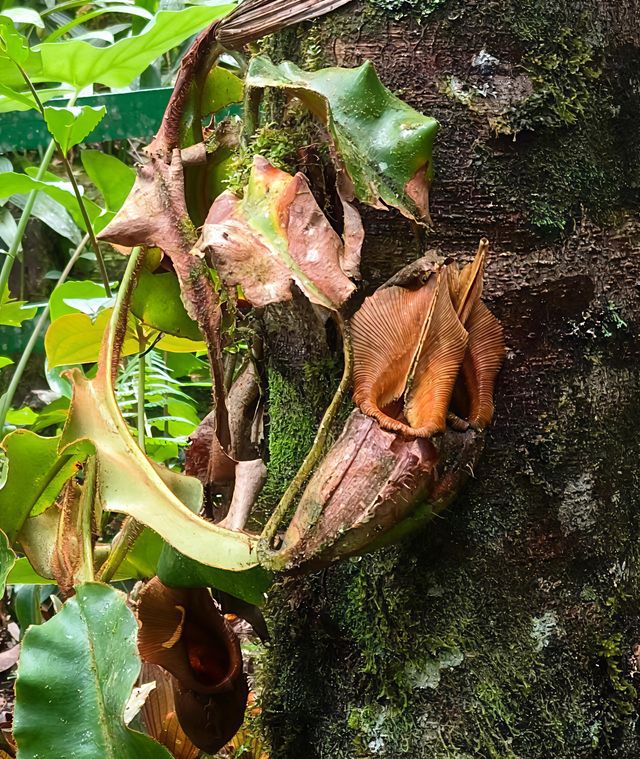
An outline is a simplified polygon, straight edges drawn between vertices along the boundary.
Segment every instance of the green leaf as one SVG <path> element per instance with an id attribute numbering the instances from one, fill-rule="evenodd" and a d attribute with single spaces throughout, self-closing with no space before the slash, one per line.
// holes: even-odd
<path id="1" fill-rule="evenodd" d="M 77 471 L 76 464 L 84 459 L 82 455 L 69 453 L 61 457 L 57 453 L 59 438 L 43 438 L 30 431 L 19 429 L 7 435 L 1 445 L 8 459 L 8 476 L 4 485 L 0 490 L 0 527 L 12 542 L 27 518 L 42 513 L 55 501 L 64 483 Z"/>
<path id="2" fill-rule="evenodd" d="M 0 15 L 11 19 L 16 24 L 25 24 L 32 25 L 38 28 L 44 29 L 44 23 L 39 13 L 31 8 L 21 7 L 17 7 L 13 8 L 8 8 L 2 11 Z"/>
<path id="3" fill-rule="evenodd" d="M 29 407 L 23 407 L 19 409 L 12 409 L 7 412 L 6 419 L 7 423 L 14 426 L 29 426 L 38 419 L 38 414 Z"/>
<path id="4" fill-rule="evenodd" d="M 87 280 L 80 281 L 68 280 L 53 290 L 49 299 L 51 322 L 66 314 L 78 313 L 78 311 L 90 315 L 90 311 L 78 306 L 81 301 L 96 305 L 105 300 L 104 295 L 105 291 L 103 285 Z"/>
<path id="5" fill-rule="evenodd" d="M 5 291 L 0 301 L 0 324 L 8 326 L 18 327 L 25 321 L 32 319 L 37 314 L 37 307 L 33 306 L 28 306 L 25 301 L 10 300 L 8 290 Z"/>
<path id="6" fill-rule="evenodd" d="M 8 110 L 26 110 L 34 108 L 38 108 L 32 95 L 30 98 L 26 93 L 21 93 L 11 88 L 0 83 L 0 95 L 2 95 L 2 105 L 11 104 L 13 107 L 1 107 L 0 112 L 5 112 Z"/>
<path id="7" fill-rule="evenodd" d="M 8 584 L 43 585 L 48 585 L 52 582 L 49 578 L 45 578 L 39 575 L 33 568 L 26 557 L 21 557 L 16 560 L 6 579 Z"/>
<path id="8" fill-rule="evenodd" d="M 73 147 L 82 142 L 94 129 L 106 114 L 105 106 L 94 107 L 90 106 L 77 106 L 55 107 L 48 106 L 44 108 L 44 118 L 50 133 L 59 144 L 65 154 Z"/>
<path id="9" fill-rule="evenodd" d="M 53 43 L 43 43 L 35 49 L 42 61 L 33 61 L 33 72 L 30 65 L 26 69 L 38 81 L 67 82 L 80 89 L 92 84 L 100 83 L 110 87 L 126 87 L 157 58 L 232 9 L 233 3 L 215 6 L 189 7 L 179 11 L 161 11 L 156 15 L 154 23 L 142 34 L 126 38 L 106 47 L 95 47 L 86 42 L 75 40 Z"/>
<path id="10" fill-rule="evenodd" d="M 196 322 L 189 317 L 181 300 L 180 287 L 177 277 L 171 272 L 156 274 L 152 274 L 143 268 L 133 293 L 130 307 L 133 314 L 140 319 L 142 323 L 162 332 L 196 341 L 202 341 L 202 336 Z"/>
<path id="11" fill-rule="evenodd" d="M 37 105 L 31 93 L 27 91 L 20 91 L 20 86 L 15 89 L 2 84 L 0 87 L 0 113 L 15 111 L 22 111 L 30 109 L 37 109 Z M 39 88 L 38 93 L 39 100 L 44 103 L 53 98 L 64 97 L 68 98 L 71 93 L 69 87 Z"/>
<path id="12" fill-rule="evenodd" d="M 391 93 L 380 81 L 372 64 L 367 62 L 355 69 L 329 68 L 307 73 L 290 62 L 275 65 L 266 57 L 255 57 L 250 64 L 245 86 L 258 88 L 273 87 L 287 90 L 304 102 L 311 111 L 325 121 L 339 156 L 351 180 L 356 198 L 375 207 L 384 207 L 379 200 L 398 209 L 406 216 L 421 222 L 428 222 L 428 185 L 432 167 L 432 146 L 438 130 L 438 121 L 421 114 Z"/>
<path id="13" fill-rule="evenodd" d="M 166 545 L 161 552 L 157 567 L 157 573 L 162 582 L 169 587 L 213 587 L 255 605 L 263 605 L 265 601 L 265 594 L 274 582 L 274 575 L 261 567 L 257 566 L 241 572 L 231 572 L 213 568 L 202 564 L 181 554 L 170 546 Z"/>
<path id="14" fill-rule="evenodd" d="M 123 204 L 133 186 L 136 174 L 134 169 L 128 166 L 116 157 L 97 150 L 84 150 L 81 154 L 82 163 L 87 174 L 103 196 L 107 209 L 112 212 L 117 212 Z"/>
<path id="15" fill-rule="evenodd" d="M 207 78 L 202 96 L 202 113 L 216 113 L 230 104 L 242 102 L 244 95 L 244 85 L 241 79 L 229 71 L 219 66 L 215 66 L 212 70 Z"/>
<path id="16" fill-rule="evenodd" d="M 85 314 L 76 312 L 63 315 L 51 322 L 45 334 L 45 350 L 49 368 L 94 362 L 98 360 L 102 338 L 111 316 L 112 309 L 105 309 L 93 320 Z M 139 349 L 138 341 L 127 332 L 123 348 L 123 355 L 131 355 L 137 353 Z"/>
<path id="17" fill-rule="evenodd" d="M 11 358 L 4 356 L 0 356 L 0 369 L 1 369 L 9 365 L 15 364 L 14 363 L 14 362 Z"/>
<path id="18" fill-rule="evenodd" d="M 51 181 L 39 180 L 26 174 L 14 172 L 2 172 L 0 176 L 0 198 L 9 197 L 16 194 L 26 194 L 33 190 L 42 191 L 69 211 L 77 225 L 86 231 L 83 219 L 70 183 L 59 181 Z M 84 203 L 90 220 L 94 223 L 102 212 L 101 208 L 88 198 L 84 198 Z"/>
<path id="19" fill-rule="evenodd" d="M 24 64 L 29 56 L 29 47 L 26 38 L 16 30 L 11 19 L 7 18 L 4 12 L 0 17 L 0 55 L 12 61 L 14 73 L 16 69 L 15 63 Z M 24 86 L 24 79 L 18 74 L 20 84 Z M 5 82 L 6 86 L 11 86 L 10 82 Z"/>
<path id="20" fill-rule="evenodd" d="M 77 759 L 117 758 L 122 759 L 170 759 L 171 755 L 150 738 L 127 728 L 123 720 L 124 710 L 140 670 L 140 663 L 136 650 L 137 623 L 123 596 L 111 587 L 95 583 L 87 583 L 76 588 L 76 595 L 68 601 L 60 612 L 43 624 L 29 628 L 23 639 L 16 688 L 14 734 L 21 759 L 41 759 L 45 757 L 73 757 Z"/>
<path id="21" fill-rule="evenodd" d="M 156 570 L 158 561 L 164 546 L 166 545 L 164 540 L 152 530 L 145 528 L 139 536 L 116 573 L 114 580 L 135 579 L 149 579 L 157 574 Z"/>
<path id="22" fill-rule="evenodd" d="M 4 595 L 5 587 L 7 582 L 7 578 L 11 571 L 16 561 L 16 556 L 11 547 L 8 538 L 4 532 L 0 531 L 0 599 Z"/>

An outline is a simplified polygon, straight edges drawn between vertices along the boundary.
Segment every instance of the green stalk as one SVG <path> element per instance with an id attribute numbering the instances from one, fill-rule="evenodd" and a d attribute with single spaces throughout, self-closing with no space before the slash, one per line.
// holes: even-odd
<path id="1" fill-rule="evenodd" d="M 92 224 L 90 220 L 71 165 L 66 155 L 57 141 L 54 138 L 54 143 L 59 152 L 64 165 L 66 174 L 72 186 L 74 193 L 77 202 L 93 247 L 95 252 L 102 281 L 105 291 L 106 297 L 112 297 L 107 270 Z M 38 93 L 25 70 L 20 65 L 16 63 L 25 82 L 30 90 L 38 109 L 46 123 L 44 106 L 39 97 Z M 69 104 L 73 104 L 70 99 Z"/>
<path id="2" fill-rule="evenodd" d="M 137 412 L 137 433 L 139 446 L 144 453 L 146 448 L 145 441 L 145 396 L 146 362 L 145 353 L 147 341 L 142 328 L 138 325 L 138 339 L 139 345 L 138 368 Z"/>
<path id="3" fill-rule="evenodd" d="M 33 189 L 29 194 L 17 225 L 16 235 L 5 257 L 0 274 L 0 295 L 4 293 L 7 287 L 9 277 L 11 272 L 29 220 L 39 191 Z M 52 140 L 49 144 L 36 175 L 36 180 L 41 180 L 46 172 L 50 164 L 54 153 L 56 149 L 56 143 Z M 76 94 L 71 100 L 75 102 Z"/>
<path id="4" fill-rule="evenodd" d="M 260 547 L 263 553 L 269 556 L 273 550 L 272 543 L 279 526 L 289 511 L 300 491 L 322 455 L 327 438 L 345 396 L 350 386 L 353 362 L 353 353 L 349 328 L 340 315 L 336 313 L 336 319 L 343 338 L 344 368 L 341 380 L 332 400 L 321 421 L 313 443 L 303 462 L 265 526 L 260 537 Z"/>
<path id="5" fill-rule="evenodd" d="M 0 431 L 4 430 L 6 417 L 27 364 L 43 329 L 48 319 L 50 311 L 50 303 L 48 303 L 43 310 L 35 325 L 32 333 L 24 349 L 20 359 L 14 371 L 8 388 L 0 404 Z M 64 283 L 89 241 L 89 235 L 85 236 L 76 248 L 58 281 L 54 290 Z"/>
<path id="6" fill-rule="evenodd" d="M 93 544 L 92 540 L 94 509 L 96 490 L 96 461 L 95 456 L 90 456 L 84 464 L 85 475 L 80 504 L 80 518 L 79 531 L 82 538 L 82 557 L 83 573 L 82 582 L 90 582 L 94 580 L 93 550 Z"/>
<path id="7" fill-rule="evenodd" d="M 128 306 L 128 300 L 144 251 L 139 247 L 135 247 L 131 252 L 123 278 L 118 291 L 109 329 L 107 347 L 102 360 L 106 361 L 104 368 L 108 375 L 113 376 L 113 366 L 118 357 L 113 354 L 120 352 L 117 343 L 118 326 Z M 126 516 L 122 523 L 121 529 L 113 540 L 109 554 L 97 575 L 98 580 L 105 583 L 111 581 L 142 531 L 144 526 L 131 516 Z M 142 380 L 138 380 L 138 398 L 137 402 L 138 418 L 138 439 L 140 446 L 144 452 L 144 393 L 145 389 L 144 368 L 144 356 L 139 356 L 139 372 L 142 376 Z M 141 354 L 144 350 L 139 332 L 139 338 L 141 342 Z"/>

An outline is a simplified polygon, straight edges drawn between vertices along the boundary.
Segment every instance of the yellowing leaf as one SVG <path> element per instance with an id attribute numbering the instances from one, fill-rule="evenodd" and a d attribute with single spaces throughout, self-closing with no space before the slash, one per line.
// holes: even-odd
<path id="1" fill-rule="evenodd" d="M 99 356 L 101 341 L 110 319 L 111 309 L 101 311 L 93 322 L 89 316 L 82 313 L 74 313 L 62 315 L 51 323 L 45 335 L 45 348 L 48 364 L 50 368 L 67 365 L 96 362 Z M 128 335 L 125 339 L 123 350 L 124 355 L 136 354 L 139 350 L 139 342 Z"/>

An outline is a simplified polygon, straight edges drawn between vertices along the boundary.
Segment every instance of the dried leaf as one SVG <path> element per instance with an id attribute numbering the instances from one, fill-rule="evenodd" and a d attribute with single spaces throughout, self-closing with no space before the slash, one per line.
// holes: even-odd
<path id="1" fill-rule="evenodd" d="M 20 646 L 19 644 L 0 652 L 0 673 L 10 669 L 18 662 L 20 654 Z"/>
<path id="2" fill-rule="evenodd" d="M 305 177 L 299 173 L 292 176 L 272 166 L 262 157 L 256 155 L 248 186 L 242 200 L 229 191 L 216 198 L 204 227 L 200 247 L 209 257 L 227 286 L 241 285 L 246 298 L 255 306 L 259 307 L 292 299 L 291 282 L 295 283 L 313 303 L 337 310 L 356 288 L 342 269 L 344 253 L 342 243 L 315 201 Z"/>
<path id="3" fill-rule="evenodd" d="M 211 412 L 202 421 L 194 432 L 189 436 L 190 444 L 185 455 L 185 474 L 197 478 L 204 485 L 220 484 L 232 482 L 235 478 L 236 461 L 225 453 L 216 433 L 216 412 Z"/>
<path id="4" fill-rule="evenodd" d="M 239 49 L 247 43 L 278 31 L 283 28 L 326 14 L 347 4 L 351 0 L 245 0 L 218 25 L 217 38 L 227 47 Z"/>
<path id="5" fill-rule="evenodd" d="M 496 379 L 505 355 L 504 336 L 502 326 L 481 301 L 485 260 L 488 249 L 488 240 L 482 239 L 473 262 L 459 270 L 452 266 L 448 267 L 450 293 L 459 317 L 469 333 L 469 340 L 456 393 L 456 399 L 462 414 L 475 429 L 482 429 L 491 422 L 494 412 L 493 393 Z"/>

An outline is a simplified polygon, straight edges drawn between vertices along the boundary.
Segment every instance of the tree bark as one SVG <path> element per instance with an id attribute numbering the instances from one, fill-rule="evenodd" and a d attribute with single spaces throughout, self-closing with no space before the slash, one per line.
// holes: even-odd
<path id="1" fill-rule="evenodd" d="M 309 759 L 489 757 L 529 759 L 640 756 L 638 696 L 640 659 L 639 528 L 640 384 L 640 222 L 637 211 L 640 182 L 640 1 L 629 0 L 371 0 L 324 19 L 281 44 L 303 64 L 324 50 L 325 63 L 354 66 L 371 59 L 385 84 L 419 110 L 440 120 L 431 208 L 436 228 L 423 243 L 459 260 L 469 261 L 481 235 L 493 243 L 486 275 L 485 300 L 505 326 L 508 355 L 496 391 L 497 410 L 481 464 L 465 492 L 444 516 L 404 543 L 310 576 L 281 581 L 267 608 L 273 640 L 264 664 L 263 723 L 275 759 Z M 395 213 L 365 211 L 364 287 L 375 287 L 423 251 L 410 223 Z M 272 450 L 283 460 L 294 409 L 274 396 L 283 381 L 286 351 L 271 386 Z M 307 387 L 297 410 L 300 415 L 320 397 Z M 299 362 L 287 380 L 294 386 L 302 374 Z M 294 433 L 294 458 L 304 454 Z"/>

